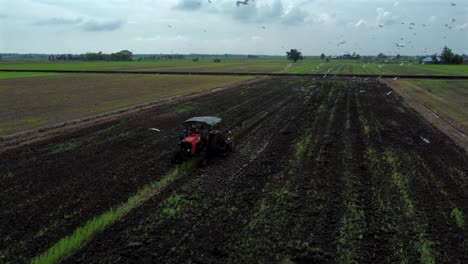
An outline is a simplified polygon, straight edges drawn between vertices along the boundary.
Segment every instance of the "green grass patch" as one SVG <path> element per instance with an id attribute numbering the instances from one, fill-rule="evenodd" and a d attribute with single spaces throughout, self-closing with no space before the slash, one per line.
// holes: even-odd
<path id="1" fill-rule="evenodd" d="M 52 62 L 36 60 L 27 61 L 23 60 L 6 60 L 0 61 L 0 69 L 44 70 L 122 70 L 155 71 L 178 71 L 211 72 L 217 71 L 234 72 L 273 72 L 296 73 L 337 74 L 373 74 L 380 75 L 385 74 L 410 75 L 437 75 L 468 76 L 468 65 L 422 65 L 414 62 L 402 61 L 404 65 L 400 66 L 400 61 L 393 63 L 385 63 L 381 62 L 371 63 L 367 63 L 363 61 L 333 60 L 327 62 L 317 59 L 307 59 L 300 62 L 293 63 L 285 59 L 222 59 L 221 63 L 215 63 L 210 59 L 201 59 L 195 64 L 191 59 L 169 60 L 139 61 L 105 62 L 106 61 L 92 62 Z"/>
<path id="2" fill-rule="evenodd" d="M 39 82 L 34 78 L 12 79 L 0 79 L 0 109 L 2 109 L 0 121 L 0 135 L 4 136 L 30 129 L 36 129 L 40 127 L 82 118 L 130 107 L 137 105 L 166 99 L 233 84 L 251 79 L 251 76 L 205 76 L 149 75 L 116 74 L 111 76 L 103 74 L 65 74 L 46 78 Z M 188 111 L 192 106 L 188 105 L 181 111 Z"/>
<path id="3" fill-rule="evenodd" d="M 362 127 L 363 133 L 367 136 L 368 136 L 370 131 L 370 127 L 368 122 L 363 116 L 359 116 L 359 119 Z"/>
<path id="4" fill-rule="evenodd" d="M 35 61 L 4 61 L 0 62 L 0 69 L 45 70 L 111 70 L 160 71 L 187 71 L 212 72 L 216 71 L 237 72 L 275 72 L 283 70 L 288 62 L 286 59 L 282 60 L 266 60 L 260 59 L 256 60 L 236 59 L 222 59 L 221 63 L 215 63 L 210 59 L 200 59 L 196 64 L 190 59 L 182 59 L 180 60 L 165 60 L 143 61 L 122 61 L 108 62 L 104 61 L 92 62 L 57 62 Z"/>
<path id="5" fill-rule="evenodd" d="M 299 252 L 304 255 L 317 255 L 322 253 L 321 249 L 311 247 L 307 242 L 296 239 L 286 241 L 279 243 L 285 224 L 289 223 L 290 215 L 289 205 L 295 204 L 298 198 L 297 187 L 294 183 L 295 173 L 300 173 L 301 163 L 311 155 L 313 146 L 316 142 L 311 135 L 305 134 L 292 142 L 288 160 L 281 171 L 273 175 L 267 183 L 262 191 L 263 197 L 257 201 L 255 210 L 246 227 L 240 234 L 236 235 L 236 239 L 240 244 L 235 256 L 240 262 L 251 263 L 264 262 L 266 258 L 271 260 L 276 263 L 294 263 L 290 255 L 292 250 Z M 298 228 L 297 224 L 288 226 L 290 232 L 296 232 Z M 310 208 L 321 205 L 303 204 Z"/>
<path id="6" fill-rule="evenodd" d="M 393 83 L 393 84 L 405 92 L 416 98 L 433 111 L 439 114 L 443 114 L 468 129 L 468 104 L 465 103 L 468 101 L 468 81 L 450 80 L 401 80 L 401 79 Z"/>
<path id="7" fill-rule="evenodd" d="M 0 174 L 0 179 L 6 179 L 14 177 L 14 173 L 10 171 L 5 172 Z"/>
<path id="8" fill-rule="evenodd" d="M 163 207 L 162 214 L 169 217 L 175 218 L 181 216 L 183 212 L 186 207 L 191 205 L 191 202 L 186 200 L 183 195 L 176 194 L 174 194 L 169 197 L 162 203 Z"/>
<path id="9" fill-rule="evenodd" d="M 301 164 L 314 141 L 312 135 L 309 134 L 297 139 L 293 145 L 293 150 L 292 156 L 289 161 L 286 167 L 283 171 L 273 176 L 273 182 L 281 181 L 283 185 L 273 187 L 267 186 L 269 196 L 262 198 L 257 208 L 256 212 L 250 222 L 249 226 L 252 230 L 258 225 L 264 221 L 270 208 L 276 206 L 279 202 L 283 201 L 291 194 L 288 188 L 290 182 L 286 179 L 288 173 L 292 173 L 297 166 Z"/>
<path id="10" fill-rule="evenodd" d="M 70 142 L 62 144 L 61 144 L 55 147 L 50 153 L 53 154 L 57 154 L 66 152 L 70 152 L 75 150 L 80 147 L 81 144 L 78 142 Z"/>
<path id="11" fill-rule="evenodd" d="M 307 84 L 308 82 L 309 84 L 309 80 L 305 79 L 293 79 L 288 81 L 288 86 L 303 86 Z"/>
<path id="12" fill-rule="evenodd" d="M 182 104 L 176 107 L 175 112 L 180 114 L 183 113 L 187 113 L 192 111 L 196 106 L 195 104 L 191 102 L 187 102 L 187 103 Z"/>
<path id="13" fill-rule="evenodd" d="M 409 160 L 412 156 L 406 156 L 406 154 L 394 149 L 387 149 L 384 154 L 387 162 L 390 166 L 392 171 L 392 177 L 391 175 L 392 182 L 397 188 L 404 204 L 404 212 L 408 217 L 414 221 L 419 220 L 416 212 L 416 208 L 410 196 L 409 190 L 410 186 L 409 177 L 411 177 L 411 172 L 403 172 L 402 169 L 406 170 L 406 166 L 402 168 L 401 162 L 405 160 Z M 427 264 L 431 264 L 435 263 L 435 258 L 432 252 L 430 245 L 431 242 L 426 238 L 422 225 L 418 223 L 419 227 L 419 236 L 418 249 L 421 255 L 421 262 Z"/>
<path id="14" fill-rule="evenodd" d="M 465 223 L 464 218 L 462 213 L 458 208 L 454 208 L 451 213 L 451 216 L 455 218 L 455 220 L 456 224 L 459 228 L 464 230 L 464 227 Z"/>
<path id="15" fill-rule="evenodd" d="M 0 72 L 0 79 L 22 78 L 36 77 L 43 76 L 51 76 L 58 75 L 58 73 L 52 73 L 34 72 Z"/>
<path id="16" fill-rule="evenodd" d="M 318 109 L 318 112 L 321 113 L 325 112 L 326 110 L 326 106 L 324 103 L 320 105 Z"/>
<path id="17" fill-rule="evenodd" d="M 351 127 L 351 121 L 349 117 L 349 113 L 348 115 L 345 126 L 348 131 Z"/>
<path id="18" fill-rule="evenodd" d="M 196 165 L 196 160 L 192 160 L 172 169 L 160 180 L 146 185 L 133 196 L 128 199 L 127 202 L 120 205 L 90 220 L 84 225 L 78 228 L 69 236 L 63 238 L 43 253 L 33 259 L 30 263 L 37 264 L 46 264 L 57 263 L 62 259 L 72 254 L 83 246 L 94 237 L 97 233 L 101 232 L 135 208 L 153 196 L 172 182 L 180 175 L 186 173 Z"/>
<path id="19" fill-rule="evenodd" d="M 398 189 L 406 206 L 406 210 L 408 214 L 413 215 L 414 211 L 414 205 L 408 191 L 409 185 L 409 181 L 407 175 L 402 174 L 399 170 L 399 164 L 397 154 L 392 150 L 387 150 L 385 153 L 386 160 L 392 169 L 392 174 L 391 178 L 393 183 Z"/>
<path id="20" fill-rule="evenodd" d="M 47 125 L 48 121 L 44 119 L 32 117 L 25 117 L 27 118 L 18 119 L 4 122 L 0 121 L 0 135 L 5 134 L 9 134 L 13 132 L 17 132 L 18 127 L 19 128 L 23 128 L 36 127 Z"/>
<path id="21" fill-rule="evenodd" d="M 359 263 L 359 254 L 358 252 L 365 228 L 366 224 L 364 211 L 358 206 L 359 196 L 356 187 L 360 185 L 359 176 L 353 173 L 353 169 L 356 165 L 353 156 L 355 155 L 352 148 L 350 134 L 347 134 L 344 149 L 343 170 L 343 179 L 344 187 L 341 195 L 344 201 L 344 212 L 341 218 L 341 225 L 339 229 L 339 234 L 337 240 L 338 263 Z"/>
<path id="22" fill-rule="evenodd" d="M 102 143 L 106 143 L 114 141 L 121 140 L 129 136 L 130 134 L 130 132 L 126 131 L 128 132 L 124 132 L 107 137 Z"/>
<path id="23" fill-rule="evenodd" d="M 260 202 L 260 203 L 252 219 L 249 224 L 249 227 L 253 229 L 256 226 L 265 218 L 268 210 L 270 206 L 268 200 L 265 198 L 263 198 Z"/>
<path id="24" fill-rule="evenodd" d="M 289 192 L 289 191 L 285 186 L 281 186 L 283 187 L 276 189 L 272 191 L 272 194 L 275 199 L 279 201 L 281 201 L 286 197 L 288 196 Z"/>
<path id="25" fill-rule="evenodd" d="M 306 151 L 310 145 L 313 139 L 312 140 L 312 135 L 306 135 L 306 136 L 297 141 L 294 145 L 294 161 L 298 161 L 301 160 L 306 152 Z"/>
<path id="26" fill-rule="evenodd" d="M 431 250 L 430 245 L 428 241 L 424 241 L 421 246 L 420 248 L 421 252 L 421 262 L 425 264 L 435 264 L 435 259 L 431 252 Z"/>

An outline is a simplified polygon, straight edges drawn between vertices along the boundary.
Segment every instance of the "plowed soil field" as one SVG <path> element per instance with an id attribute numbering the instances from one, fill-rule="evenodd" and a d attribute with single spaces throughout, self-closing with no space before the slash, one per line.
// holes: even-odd
<path id="1" fill-rule="evenodd" d="M 162 106 L 127 118 L 98 125 L 67 135 L 0 153 L 0 263 L 29 262 L 91 219 L 126 201 L 145 185 L 160 179 L 174 166 L 169 162 L 185 119 L 196 115 L 214 115 L 222 117 L 233 130 L 236 149 L 228 158 L 211 158 L 206 166 L 192 168 L 177 176 L 175 180 L 96 235 L 76 252 L 62 259 L 62 263 L 396 263 L 468 263 L 468 232 L 464 221 L 468 216 L 468 155 L 447 137 L 403 104 L 401 99 L 386 86 L 374 80 L 282 78 L 270 78 L 261 83 L 249 84 L 173 106 Z"/>

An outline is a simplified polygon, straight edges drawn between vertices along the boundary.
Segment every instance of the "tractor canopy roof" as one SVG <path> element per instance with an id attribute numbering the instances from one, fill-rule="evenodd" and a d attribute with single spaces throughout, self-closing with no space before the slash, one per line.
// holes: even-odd
<path id="1" fill-rule="evenodd" d="M 183 124 L 196 123 L 202 123 L 210 126 L 214 126 L 220 124 L 222 121 L 222 119 L 218 117 L 212 116 L 203 116 L 201 117 L 193 117 L 183 122 Z"/>

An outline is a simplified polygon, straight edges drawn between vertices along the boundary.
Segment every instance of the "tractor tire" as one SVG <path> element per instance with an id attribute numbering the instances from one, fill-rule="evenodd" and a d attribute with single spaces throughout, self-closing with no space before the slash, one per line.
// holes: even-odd
<path id="1" fill-rule="evenodd" d="M 234 150 L 234 145 L 232 141 L 230 143 L 226 145 L 226 151 L 230 153 L 232 153 Z"/>
<path id="2" fill-rule="evenodd" d="M 182 156 L 180 152 L 181 151 L 179 151 L 175 153 L 172 158 L 171 161 L 172 164 L 180 164 L 184 161 L 182 161 Z"/>
<path id="3" fill-rule="evenodd" d="M 189 159 L 189 157 L 185 152 L 181 151 L 177 151 L 173 156 L 171 160 L 171 163 L 174 164 L 181 164 Z"/>
<path id="4" fill-rule="evenodd" d="M 223 151 L 224 153 L 225 147 L 225 142 L 222 135 L 218 134 L 214 135 L 213 136 L 209 142 L 207 149 L 210 155 L 217 155 L 222 154 Z"/>

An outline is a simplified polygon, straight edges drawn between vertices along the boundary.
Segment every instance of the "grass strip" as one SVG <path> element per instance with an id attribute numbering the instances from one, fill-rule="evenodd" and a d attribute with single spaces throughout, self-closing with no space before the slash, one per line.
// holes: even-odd
<path id="1" fill-rule="evenodd" d="M 78 142 L 70 142 L 62 144 L 61 144 L 56 147 L 56 148 L 49 153 L 53 154 L 56 154 L 73 151 L 77 149 L 80 145 L 80 143 Z"/>
<path id="2" fill-rule="evenodd" d="M 435 257 L 431 248 L 432 242 L 428 240 L 424 231 L 424 226 L 416 221 L 420 219 L 419 218 L 416 212 L 415 205 L 411 198 L 409 193 L 411 172 L 404 172 L 401 166 L 401 160 L 403 159 L 410 160 L 410 157 L 405 157 L 405 155 L 401 153 L 394 149 L 389 148 L 384 152 L 385 158 L 391 169 L 393 171 L 391 176 L 392 182 L 397 188 L 404 204 L 405 212 L 410 219 L 414 219 L 416 225 L 419 232 L 418 238 L 417 247 L 420 252 L 421 256 L 421 262 L 425 264 L 435 264 Z"/>
<path id="3" fill-rule="evenodd" d="M 293 162 L 299 162 L 303 159 L 307 149 L 309 148 L 313 140 L 312 135 L 306 135 L 303 137 L 294 144 L 294 159 L 290 161 Z"/>
<path id="4" fill-rule="evenodd" d="M 46 251 L 32 259 L 31 263 L 36 264 L 42 264 L 57 263 L 62 259 L 72 254 L 82 247 L 94 237 L 97 233 L 101 232 L 135 208 L 152 197 L 176 179 L 181 175 L 189 171 L 196 164 L 196 160 L 192 160 L 172 169 L 160 180 L 146 185 L 133 196 L 128 199 L 127 202 L 120 205 L 90 220 L 84 225 L 76 229 L 70 236 L 64 237 Z"/>
<path id="5" fill-rule="evenodd" d="M 176 107 L 175 112 L 179 114 L 191 112 L 195 107 L 197 105 L 193 104 L 195 103 L 190 102 L 183 104 L 182 104 Z"/>
<path id="6" fill-rule="evenodd" d="M 463 216 L 462 212 L 457 208 L 454 208 L 451 213 L 451 216 L 455 218 L 457 226 L 461 229 L 464 229 L 465 222 Z"/>

